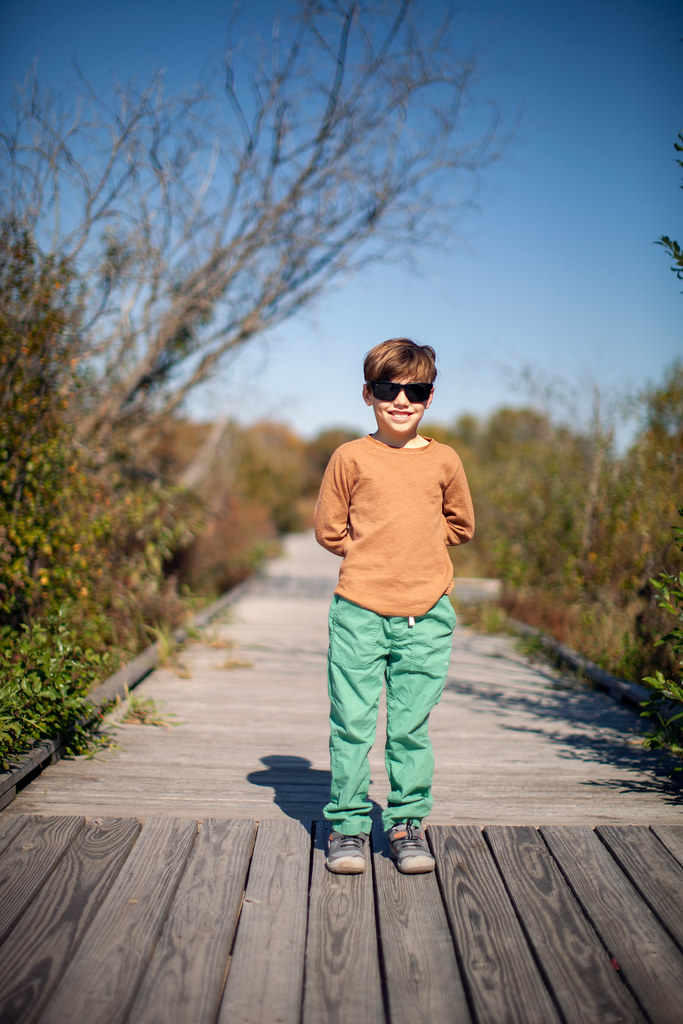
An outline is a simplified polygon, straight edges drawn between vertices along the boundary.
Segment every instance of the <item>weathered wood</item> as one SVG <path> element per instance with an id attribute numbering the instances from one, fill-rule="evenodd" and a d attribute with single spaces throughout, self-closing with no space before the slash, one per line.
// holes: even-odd
<path id="1" fill-rule="evenodd" d="M 683 950 L 683 868 L 646 826 L 599 826 L 596 831 L 622 869 L 679 946 Z"/>
<path id="2" fill-rule="evenodd" d="M 384 1024 L 385 1019 L 378 956 L 371 868 L 369 854 L 365 873 L 358 875 L 338 875 L 328 872 L 325 866 L 325 849 L 329 827 L 317 823 L 315 831 L 310 897 L 308 937 L 306 955 L 302 1024 L 347 1024 L 350 1019 L 367 1024 Z"/>
<path id="3" fill-rule="evenodd" d="M 24 814 L 14 816 L 6 815 L 0 815 L 0 858 L 3 855 L 5 850 L 10 844 L 15 837 L 27 823 L 30 819 L 29 815 Z"/>
<path id="4" fill-rule="evenodd" d="M 550 826 L 541 830 L 543 836 L 586 914 L 607 949 L 614 958 L 624 979 L 653 1024 L 681 1024 L 681 988 L 683 984 L 683 956 L 645 903 L 621 871 L 607 850 L 589 827 L 562 829 Z"/>
<path id="5" fill-rule="evenodd" d="M 262 1024 L 267 1021 L 282 1024 L 299 1024 L 301 1010 L 311 839 L 311 826 L 292 821 L 264 821 L 259 824 L 242 912 L 218 1020 L 218 1024 Z"/>
<path id="6" fill-rule="evenodd" d="M 437 858 L 437 870 L 467 989 L 475 1017 L 479 1024 L 527 1024 L 531 1021 L 556 1022 L 560 1019 L 538 969 L 507 894 L 500 875 L 480 829 L 474 826 L 431 826 L 429 832 L 433 849 Z"/>
<path id="7" fill-rule="evenodd" d="M 97 760 L 75 759 L 52 765 L 6 809 L 10 812 L 143 816 L 151 813 L 202 818 L 321 818 L 328 767 L 328 701 L 326 684 L 327 612 L 339 562 L 306 534 L 286 538 L 286 556 L 268 565 L 268 578 L 251 580 L 232 607 L 230 622 L 213 626 L 216 642 L 234 645 L 221 649 L 208 642 L 188 644 L 180 655 L 192 676 L 183 680 L 170 668 L 158 668 L 142 682 L 140 693 L 158 702 L 163 714 L 174 714 L 175 728 L 123 727 L 117 734 L 118 749 L 98 753 Z M 549 824 L 674 823 L 681 813 L 674 800 L 683 780 L 668 779 L 657 752 L 644 751 L 638 742 L 639 716 L 600 693 L 591 692 L 552 669 L 525 660 L 510 637 L 484 636 L 458 626 L 444 696 L 429 720 L 436 758 L 432 823 Z M 380 738 L 370 756 L 372 776 L 371 799 L 384 804 L 388 787 Z M 263 772 L 262 758 L 295 758 L 311 767 L 288 780 L 281 772 Z M 221 668 L 235 659 L 253 662 L 253 668 Z"/>
<path id="8" fill-rule="evenodd" d="M 92 820 L 75 837 L 48 880 L 21 918 L 0 950 L 0 1024 L 27 1024 L 37 1018 L 69 962 L 77 952 L 81 941 L 95 913 L 131 848 L 140 829 L 140 822 L 133 819 Z"/>
<path id="9" fill-rule="evenodd" d="M 240 909 L 255 833 L 255 823 L 251 821 L 208 820 L 201 828 L 171 907 L 167 921 L 128 1018 L 128 1024 L 214 1024 Z"/>
<path id="10" fill-rule="evenodd" d="M 662 825 L 651 828 L 653 832 L 683 867 L 683 825 Z"/>
<path id="11" fill-rule="evenodd" d="M 488 826 L 484 833 L 492 850 L 517 913 L 566 1024 L 616 1024 L 627 1021 L 631 1024 L 645 1020 L 614 968 L 611 959 L 577 904 L 547 847 L 535 828 Z"/>
<path id="12" fill-rule="evenodd" d="M 400 874 L 391 858 L 386 834 L 377 826 L 373 831 L 373 865 L 375 876 L 379 936 L 389 1015 L 392 1024 L 417 1024 L 418 1020 L 438 1022 L 442 1024 L 466 1024 L 471 1018 L 449 927 L 435 873 L 413 876 Z"/>
<path id="13" fill-rule="evenodd" d="M 48 816 L 31 819 L 13 840 L 5 852 L 0 863 L 0 942 L 4 941 L 8 933 L 50 874 L 72 841 L 84 827 L 85 819 L 81 817 L 71 818 Z"/>
<path id="14" fill-rule="evenodd" d="M 118 1024 L 125 1019 L 151 955 L 153 947 L 159 935 L 197 833 L 196 820 L 152 819 L 145 822 L 137 842 L 84 937 L 79 955 L 69 964 L 41 1019 L 41 1024 L 71 1024 L 75 1021 L 86 1021 L 90 1024 Z"/>

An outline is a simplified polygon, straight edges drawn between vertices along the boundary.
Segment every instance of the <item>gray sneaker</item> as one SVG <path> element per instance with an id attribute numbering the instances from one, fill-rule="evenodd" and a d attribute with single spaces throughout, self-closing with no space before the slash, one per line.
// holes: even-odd
<path id="1" fill-rule="evenodd" d="M 332 830 L 328 840 L 326 866 L 328 870 L 334 873 L 349 874 L 361 873 L 365 871 L 366 862 L 365 857 L 365 844 L 367 840 L 367 834 L 361 833 L 349 837 Z"/>
<path id="2" fill-rule="evenodd" d="M 432 872 L 435 868 L 435 860 L 427 844 L 424 832 L 420 827 L 420 822 L 405 821 L 394 825 L 389 833 L 389 839 L 392 857 L 395 861 L 398 870 L 402 873 L 410 874 Z"/>

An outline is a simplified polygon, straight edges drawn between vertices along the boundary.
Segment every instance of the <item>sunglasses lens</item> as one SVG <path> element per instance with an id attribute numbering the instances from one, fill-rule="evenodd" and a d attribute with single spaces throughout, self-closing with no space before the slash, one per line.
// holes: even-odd
<path id="1" fill-rule="evenodd" d="M 374 397 L 381 401 L 391 401 L 395 399 L 398 394 L 401 386 L 392 382 L 376 381 L 370 383 Z"/>
<path id="2" fill-rule="evenodd" d="M 417 402 L 421 403 L 426 401 L 431 393 L 433 385 L 425 383 L 413 383 L 415 384 L 405 385 L 405 391 L 406 395 L 411 402 Z"/>
<path id="3" fill-rule="evenodd" d="M 394 382 L 382 381 L 369 382 L 375 398 L 381 401 L 392 401 L 396 398 L 400 391 L 404 391 L 407 399 L 411 402 L 423 403 L 428 399 L 432 389 L 432 383 L 414 383 L 403 385 Z"/>

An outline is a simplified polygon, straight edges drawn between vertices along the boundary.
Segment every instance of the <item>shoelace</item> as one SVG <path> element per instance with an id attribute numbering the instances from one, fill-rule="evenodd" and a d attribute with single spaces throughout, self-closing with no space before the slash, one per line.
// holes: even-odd
<path id="1" fill-rule="evenodd" d="M 356 849 L 363 850 L 363 840 L 358 836 L 344 836 L 340 838 L 339 845 L 340 849 Z"/>
<path id="2" fill-rule="evenodd" d="M 409 823 L 407 823 L 405 827 L 405 836 L 400 835 L 395 837 L 396 839 L 400 838 L 403 845 L 411 849 L 416 848 L 422 850 L 423 848 L 423 838 L 420 830 Z"/>

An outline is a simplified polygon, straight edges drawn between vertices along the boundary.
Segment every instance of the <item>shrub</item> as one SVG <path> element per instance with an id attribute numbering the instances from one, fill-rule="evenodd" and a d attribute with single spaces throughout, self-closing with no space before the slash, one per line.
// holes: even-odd
<path id="1" fill-rule="evenodd" d="M 683 666 L 683 571 L 676 575 L 666 572 L 661 573 L 652 583 L 660 595 L 659 606 L 675 619 L 675 624 L 669 632 L 657 639 L 657 645 L 669 645 L 677 661 L 677 679 L 665 677 L 660 669 L 643 680 L 654 692 L 654 696 L 645 702 L 643 714 L 652 720 L 654 728 L 646 743 L 651 748 L 670 747 L 676 754 L 683 755 L 683 743 L 681 739 L 681 724 L 683 720 L 683 684 L 680 679 Z M 683 554 L 683 528 L 677 527 L 674 531 L 678 548 Z M 683 518 L 683 506 L 678 512 Z"/>
<path id="2" fill-rule="evenodd" d="M 51 615 L 43 622 L 25 625 L 15 632 L 5 628 L 0 635 L 0 761 L 4 770 L 9 768 L 12 757 L 23 752 L 31 742 L 60 735 L 65 738 L 68 751 L 77 752 L 83 749 L 85 738 L 84 725 L 93 717 L 94 709 L 86 694 L 108 663 L 107 657 L 83 648 L 73 628 L 68 626 L 59 616 Z"/>
<path id="3" fill-rule="evenodd" d="M 177 514 L 177 492 L 150 482 L 133 479 L 124 461 L 101 452 L 90 452 L 75 441 L 75 422 L 79 414 L 79 295 L 68 266 L 42 258 L 28 234 L 14 223 L 0 224 L 0 555 L 0 654 L 6 673 L 0 693 L 0 755 L 4 758 L 57 728 L 62 729 L 82 715 L 87 689 L 109 667 L 104 652 L 111 652 L 111 661 L 122 663 L 148 641 L 147 625 L 170 620 L 175 624 L 185 612 L 163 570 L 177 545 L 186 539 L 187 529 Z"/>

